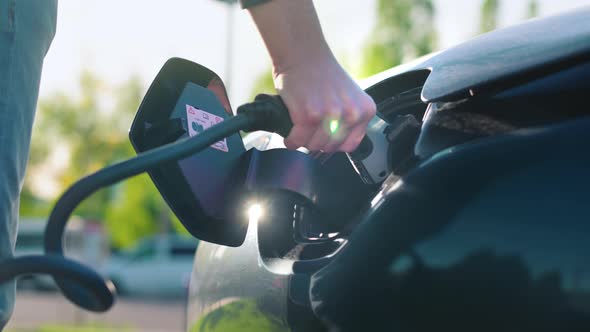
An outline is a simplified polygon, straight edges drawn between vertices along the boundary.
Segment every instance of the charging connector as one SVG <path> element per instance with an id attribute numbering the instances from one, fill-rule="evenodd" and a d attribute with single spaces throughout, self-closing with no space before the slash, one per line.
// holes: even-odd
<path id="1" fill-rule="evenodd" d="M 242 130 L 246 131 L 263 130 L 274 132 L 287 136 L 292 126 L 287 109 L 278 96 L 260 95 L 254 102 L 240 107 L 237 115 L 216 125 L 196 136 L 155 148 L 128 160 L 109 166 L 81 179 L 73 185 L 59 198 L 50 215 L 45 232 L 45 255 L 24 256 L 6 260 L 0 262 L 0 283 L 8 281 L 21 275 L 40 273 L 51 274 L 64 296 L 77 305 L 89 311 L 102 312 L 108 310 L 114 303 L 115 291 L 110 282 L 106 281 L 92 269 L 64 257 L 63 237 L 67 221 L 75 208 L 86 198 L 98 190 L 147 171 L 165 163 L 182 159 L 206 149 L 212 144 Z"/>

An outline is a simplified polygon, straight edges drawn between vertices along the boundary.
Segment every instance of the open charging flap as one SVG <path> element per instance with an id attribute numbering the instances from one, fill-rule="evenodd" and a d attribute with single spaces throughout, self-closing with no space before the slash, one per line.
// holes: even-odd
<path id="1" fill-rule="evenodd" d="M 260 151 L 253 149 L 246 151 L 240 134 L 236 133 L 185 159 L 160 165 L 148 171 L 149 175 L 164 199 L 188 231 L 195 237 L 204 241 L 230 246 L 239 246 L 244 242 L 249 222 L 248 209 L 253 199 L 263 199 L 278 192 L 294 206 L 303 203 L 313 209 L 330 211 L 329 215 L 322 213 L 311 219 L 306 216 L 305 220 L 321 221 L 321 228 L 335 229 L 332 220 L 343 220 L 358 210 L 366 195 L 358 195 L 366 191 L 343 153 L 331 158 L 331 162 L 321 164 L 308 155 L 301 152 L 282 149 Z M 214 72 L 198 64 L 179 58 L 172 58 L 165 63 L 148 90 L 133 121 L 129 135 L 133 147 L 139 153 L 192 137 L 234 116 L 223 82 Z M 286 210 L 290 221 L 285 224 L 285 232 L 294 236 L 292 210 Z M 305 222 L 303 229 L 316 229 Z M 347 201 L 346 208 L 342 206 L 342 201 Z M 322 229 L 317 233 L 328 233 Z"/>
<path id="2" fill-rule="evenodd" d="M 195 237 L 205 241 L 230 246 L 240 246 L 244 241 L 248 226 L 248 201 L 257 190 L 268 192 L 277 190 L 292 196 L 294 200 L 306 200 L 313 204 L 326 188 L 321 169 L 313 158 L 303 153 L 284 149 L 265 151 L 251 150 L 246 152 L 240 133 L 236 133 L 215 143 L 208 148 L 187 158 L 161 165 L 148 171 L 149 175 L 164 199 L 188 231 Z M 179 58 L 172 58 L 166 62 L 149 88 L 139 108 L 130 130 L 130 140 L 138 154 L 174 142 L 196 136 L 201 132 L 230 118 L 233 114 L 223 82 L 214 72 L 198 64 Z"/>
<path id="3" fill-rule="evenodd" d="M 246 219 L 240 215 L 232 202 L 237 199 L 238 189 L 243 178 L 240 172 L 245 150 L 240 134 L 236 133 L 200 152 L 182 160 L 161 165 L 148 172 L 161 195 L 184 226 L 194 236 L 205 241 L 231 246 L 238 246 L 243 242 L 248 224 Z M 172 58 L 165 63 L 148 90 L 141 104 L 131 127 L 129 136 L 134 149 L 139 153 L 197 135 L 201 132 L 233 116 L 231 108 L 223 82 L 215 73 L 204 67 L 184 59 Z"/>

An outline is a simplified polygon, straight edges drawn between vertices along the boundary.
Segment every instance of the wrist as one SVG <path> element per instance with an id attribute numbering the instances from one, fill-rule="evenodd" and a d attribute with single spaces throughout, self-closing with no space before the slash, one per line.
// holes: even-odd
<path id="1" fill-rule="evenodd" d="M 327 45 L 326 46 L 312 47 L 308 48 L 302 47 L 296 51 L 302 51 L 306 50 L 308 51 L 313 50 L 313 52 L 302 53 L 293 52 L 282 56 L 272 57 L 272 62 L 273 76 L 275 77 L 300 68 L 322 68 L 322 66 L 327 66 L 337 61 L 336 60 L 333 54 Z"/>
<path id="2" fill-rule="evenodd" d="M 250 8 L 249 10 L 265 43 L 272 60 L 275 76 L 295 68 L 311 63 L 333 60 L 333 55 L 324 37 L 312 0 L 275 0 Z"/>

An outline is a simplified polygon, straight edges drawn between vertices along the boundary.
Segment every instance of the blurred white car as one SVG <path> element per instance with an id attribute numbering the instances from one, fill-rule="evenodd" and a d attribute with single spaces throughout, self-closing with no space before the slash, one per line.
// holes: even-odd
<path id="1" fill-rule="evenodd" d="M 118 293 L 123 295 L 144 296 L 173 297 L 185 296 L 193 262 L 193 258 L 199 241 L 191 238 L 169 235 L 162 235 L 144 239 L 133 249 L 114 255 L 101 270 L 104 276 L 109 279 L 115 284 Z"/>
<path id="2" fill-rule="evenodd" d="M 67 257 L 91 266 L 96 267 L 102 263 L 107 255 L 108 249 L 108 245 L 107 240 L 102 231 L 100 225 L 90 222 L 85 222 L 78 218 L 73 217 L 68 224 L 65 234 L 65 253 Z M 21 218 L 19 224 L 15 252 L 15 256 L 32 255 L 36 255 L 43 254 L 44 232 L 46 224 L 46 220 L 41 218 Z M 47 275 L 32 275 L 21 278 L 18 283 L 19 288 L 31 288 L 41 290 L 55 290 L 56 286 L 51 277 Z"/>

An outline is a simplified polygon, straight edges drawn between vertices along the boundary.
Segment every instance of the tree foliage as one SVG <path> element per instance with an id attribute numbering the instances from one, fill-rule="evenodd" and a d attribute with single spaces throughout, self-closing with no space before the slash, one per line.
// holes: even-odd
<path id="1" fill-rule="evenodd" d="M 262 93 L 271 94 L 276 94 L 276 90 L 274 84 L 271 68 L 260 75 L 255 81 L 252 89 L 251 96 L 251 100 L 253 100 L 255 96 Z"/>
<path id="2" fill-rule="evenodd" d="M 480 33 L 485 33 L 496 29 L 498 25 L 499 10 L 501 5 L 499 0 L 484 0 L 480 12 Z M 538 16 L 539 12 L 539 5 L 537 0 L 529 0 L 526 9 L 525 18 L 530 19 Z"/>
<path id="3" fill-rule="evenodd" d="M 377 20 L 370 37 L 362 51 L 362 62 L 355 76 L 366 77 L 398 65 L 406 61 L 432 52 L 436 47 L 437 38 L 434 26 L 434 14 L 435 10 L 431 0 L 377 0 Z M 271 93 L 275 91 L 270 71 L 264 73 L 257 79 L 252 92 L 253 96 L 259 93 Z"/>
<path id="4" fill-rule="evenodd" d="M 481 8 L 480 21 L 480 33 L 488 32 L 496 29 L 497 25 L 497 21 L 499 9 L 499 0 L 484 0 Z"/>
<path id="5" fill-rule="evenodd" d="M 539 5 L 537 1 L 535 0 L 530 0 L 527 7 L 527 11 L 526 18 L 533 18 L 538 16 L 539 14 Z"/>
<path id="6" fill-rule="evenodd" d="M 21 199 L 21 215 L 47 215 L 52 204 L 38 197 L 35 178 L 42 172 L 48 172 L 49 162 L 55 155 L 59 149 L 68 151 L 66 166 L 54 173 L 60 193 L 77 180 L 110 164 L 132 157 L 135 153 L 128 140 L 128 130 L 142 97 L 144 89 L 138 77 L 132 77 L 121 86 L 111 88 L 90 72 L 83 72 L 79 82 L 80 91 L 78 98 L 60 92 L 40 100 L 31 145 L 31 153 L 25 185 Z M 140 238 L 162 231 L 170 231 L 171 213 L 147 175 L 141 175 L 111 187 L 98 191 L 81 204 L 73 213 L 83 218 L 103 222 L 113 246 L 120 248 L 132 245 Z"/>
<path id="7" fill-rule="evenodd" d="M 406 61 L 431 52 L 435 49 L 437 40 L 434 24 L 434 14 L 435 10 L 431 0 L 377 0 L 377 21 L 370 38 L 363 52 L 363 63 L 360 70 L 360 76 L 366 77 L 398 65 Z"/>

